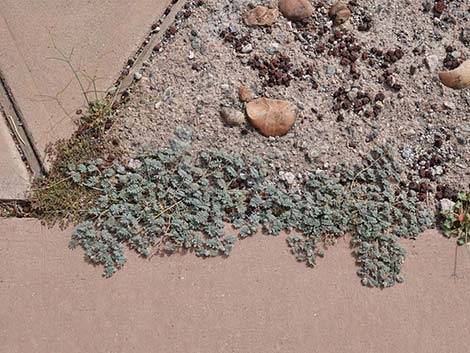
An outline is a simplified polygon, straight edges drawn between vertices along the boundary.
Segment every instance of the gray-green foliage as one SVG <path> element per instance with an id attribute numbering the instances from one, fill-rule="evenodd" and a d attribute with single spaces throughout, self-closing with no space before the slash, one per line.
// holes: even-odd
<path id="1" fill-rule="evenodd" d="M 299 191 L 292 191 L 282 185 L 272 185 L 266 178 L 262 161 L 219 152 L 202 152 L 194 159 L 190 153 L 191 134 L 185 129 L 178 129 L 168 148 L 152 150 L 136 156 L 137 166 L 131 170 L 116 162 L 110 165 L 101 160 L 70 167 L 70 175 L 75 182 L 97 190 L 101 193 L 94 207 L 88 212 L 87 220 L 78 226 L 72 237 L 71 246 L 83 246 L 89 261 L 105 266 L 104 276 L 110 276 L 125 263 L 124 246 L 128 246 L 144 256 L 163 251 L 169 253 L 187 249 L 194 251 L 196 255 L 204 257 L 229 255 L 236 240 L 252 235 L 261 227 L 265 234 L 277 235 L 282 231 L 296 233 L 288 238 L 288 244 L 298 260 L 314 267 L 317 256 L 323 256 L 325 245 L 346 234 L 351 232 L 353 250 L 360 268 L 358 272 L 363 284 L 378 287 L 387 287 L 402 279 L 399 275 L 406 251 L 397 243 L 398 237 L 415 238 L 422 229 L 431 225 L 432 214 L 420 207 L 414 194 L 409 195 L 401 191 L 397 185 L 399 169 L 389 150 L 377 148 L 361 163 L 351 166 L 340 164 L 334 173 L 311 171 Z M 226 231 L 229 223 L 238 231 Z"/>

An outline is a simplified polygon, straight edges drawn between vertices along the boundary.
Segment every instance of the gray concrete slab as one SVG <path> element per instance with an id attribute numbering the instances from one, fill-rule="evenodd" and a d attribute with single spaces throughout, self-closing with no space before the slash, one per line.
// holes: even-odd
<path id="1" fill-rule="evenodd" d="M 60 56 L 55 47 L 68 56 L 73 50 L 72 62 L 74 66 L 92 76 L 101 78 L 97 81 L 97 90 L 105 90 L 112 85 L 127 60 L 140 46 L 152 23 L 159 19 L 172 0 L 137 0 L 130 2 L 126 0 L 78 1 L 50 0 L 45 1 L 29 0 L 2 0 L 0 4 L 0 68 L 20 110 L 25 124 L 40 157 L 44 159 L 46 145 L 69 136 L 75 128 L 74 121 L 74 111 L 84 103 L 80 88 L 72 72 L 66 63 L 52 59 Z"/>
<path id="2" fill-rule="evenodd" d="M 30 175 L 24 163 L 16 146 L 7 124 L 6 118 L 0 110 L 0 199 L 24 199 L 30 183 Z"/>
<path id="3" fill-rule="evenodd" d="M 406 282 L 386 290 L 368 289 L 360 285 L 347 242 L 340 241 L 335 247 L 331 247 L 315 269 L 308 268 L 296 262 L 286 246 L 284 237 L 255 236 L 238 243 L 231 257 L 202 260 L 192 255 L 159 257 L 146 261 L 132 255 L 124 269 L 108 280 L 100 277 L 101 269 L 85 264 L 81 250 L 70 251 L 67 247 L 70 231 L 43 228 L 35 220 L 0 219 L 0 353 L 102 353 L 106 352 L 121 353 L 219 353 L 223 352 L 250 353 L 309 353 L 313 352 L 384 353 L 410 352 L 417 353 L 465 353 L 470 351 L 469 327 L 470 323 L 470 261 L 464 248 L 459 248 L 457 261 L 459 278 L 453 278 L 455 243 L 432 231 L 426 233 L 416 242 L 405 241 L 408 254 L 404 270 Z"/>

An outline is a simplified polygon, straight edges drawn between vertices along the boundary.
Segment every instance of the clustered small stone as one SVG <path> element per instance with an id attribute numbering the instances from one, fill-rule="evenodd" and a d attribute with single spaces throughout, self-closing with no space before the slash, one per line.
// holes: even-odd
<path id="1" fill-rule="evenodd" d="M 300 79 L 307 80 L 312 84 L 312 88 L 316 89 L 318 86 L 317 82 L 313 79 L 314 71 L 313 66 L 306 64 L 302 67 L 295 68 L 289 57 L 284 54 L 280 53 L 268 58 L 262 58 L 256 54 L 250 59 L 248 63 L 250 67 L 258 71 L 260 77 L 263 78 L 266 85 L 271 87 L 281 85 L 288 87 L 293 79 Z"/>
<path id="2" fill-rule="evenodd" d="M 384 71 L 384 72 L 381 77 L 378 78 L 379 83 L 383 83 L 389 88 L 395 91 L 398 91 L 402 89 L 402 84 L 398 83 L 396 75 L 395 76 L 396 70 L 393 68 L 389 68 Z"/>
<path id="3" fill-rule="evenodd" d="M 360 58 L 361 46 L 356 43 L 356 38 L 352 35 L 346 34 L 345 32 L 338 30 L 334 30 L 332 36 L 328 39 L 328 43 L 330 43 L 331 47 L 328 52 L 329 55 L 340 58 L 340 65 L 344 66 L 348 66 L 353 79 L 360 79 L 360 74 L 357 68 L 356 61 Z M 317 51 L 321 52 L 323 48 L 321 44 L 317 47 Z"/>
<path id="4" fill-rule="evenodd" d="M 446 56 L 444 59 L 443 64 L 446 69 L 451 70 L 455 69 L 456 68 L 460 65 L 462 61 L 460 58 L 461 56 L 459 52 L 452 46 L 447 46 L 446 49 Z"/>
<path id="5" fill-rule="evenodd" d="M 363 112 L 366 117 L 378 116 L 382 109 L 382 105 L 385 98 L 384 92 L 379 92 L 374 96 L 373 94 L 354 88 L 348 91 L 341 87 L 333 95 L 333 111 L 338 112 L 342 110 L 347 111 L 352 111 L 357 114 Z M 344 118 L 340 115 L 337 120 L 341 122 Z M 367 109 L 368 107 L 372 107 L 372 109 Z"/>
<path id="6" fill-rule="evenodd" d="M 392 64 L 396 63 L 404 57 L 405 53 L 401 48 L 389 49 L 385 52 L 381 49 L 374 47 L 370 49 L 368 54 L 363 55 L 363 60 L 368 60 L 368 64 L 371 66 L 379 65 L 382 68 L 386 69 Z"/>
<path id="7" fill-rule="evenodd" d="M 429 199 L 432 194 L 436 200 L 440 200 L 444 198 L 454 200 L 457 192 L 447 185 L 441 183 L 441 178 L 447 171 L 447 164 L 454 158 L 453 149 L 448 143 L 451 137 L 449 132 L 443 130 L 434 134 L 426 135 L 419 139 L 419 143 L 427 146 L 419 151 L 412 152 L 409 148 L 402 151 L 402 156 L 411 168 L 407 176 L 409 182 L 407 186 L 409 190 L 414 191 L 418 193 L 418 198 L 422 201 Z"/>
<path id="8" fill-rule="evenodd" d="M 220 37 L 226 42 L 231 44 L 235 50 L 240 53 L 247 52 L 246 48 L 251 45 L 251 37 L 249 34 L 245 35 L 241 34 L 236 28 L 228 27 L 220 33 Z"/>
<path id="9" fill-rule="evenodd" d="M 372 28 L 372 22 L 373 24 L 372 18 L 370 15 L 366 14 L 362 16 L 360 20 L 360 23 L 357 28 L 358 30 L 363 32 L 368 31 Z"/>

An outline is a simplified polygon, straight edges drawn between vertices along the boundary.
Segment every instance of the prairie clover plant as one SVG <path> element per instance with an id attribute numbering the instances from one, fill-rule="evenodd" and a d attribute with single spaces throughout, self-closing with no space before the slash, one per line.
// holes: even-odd
<path id="1" fill-rule="evenodd" d="M 416 238 L 422 229 L 432 226 L 432 213 L 421 208 L 415 194 L 407 194 L 398 188 L 399 168 L 389 148 L 377 148 L 360 163 L 351 166 L 345 163 L 340 164 L 332 175 L 322 171 L 313 171 L 307 175 L 300 189 L 293 191 L 280 184 L 274 185 L 267 180 L 262 161 L 222 152 L 202 152 L 194 159 L 190 153 L 191 133 L 183 128 L 178 128 L 167 149 L 150 150 L 136 156 L 132 169 L 115 162 L 109 164 L 99 159 L 83 164 L 69 166 L 71 178 L 76 182 L 98 191 L 100 195 L 95 204 L 73 234 L 71 247 L 81 246 L 92 263 L 104 265 L 104 276 L 109 277 L 126 262 L 123 249 L 127 245 L 145 257 L 161 252 L 172 253 L 182 250 L 191 250 L 200 257 L 226 256 L 230 254 L 235 242 L 253 234 L 260 228 L 266 234 L 277 235 L 282 231 L 293 234 L 288 237 L 288 245 L 298 261 L 314 267 L 317 256 L 323 256 L 325 246 L 348 233 L 352 234 L 352 247 L 359 266 L 358 274 L 365 286 L 388 287 L 402 281 L 400 274 L 406 251 L 397 243 L 399 238 Z M 226 232 L 226 224 L 231 224 L 235 230 Z"/>
<path id="2" fill-rule="evenodd" d="M 441 225 L 444 235 L 449 238 L 452 237 L 458 237 L 457 241 L 458 245 L 464 245 L 470 242 L 470 192 L 460 192 L 457 197 L 457 201 L 451 210 L 441 212 L 444 219 Z"/>

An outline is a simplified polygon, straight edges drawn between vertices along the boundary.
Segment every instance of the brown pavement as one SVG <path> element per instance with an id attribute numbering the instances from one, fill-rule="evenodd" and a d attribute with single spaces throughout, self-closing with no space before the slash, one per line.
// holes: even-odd
<path id="1" fill-rule="evenodd" d="M 7 117 L 0 111 L 0 200 L 24 199 L 29 186 L 29 182 L 30 176 L 23 161 L 7 126 Z"/>
<path id="2" fill-rule="evenodd" d="M 192 255 L 153 258 L 149 262 L 131 255 L 127 266 L 108 281 L 100 277 L 101 270 L 85 263 L 81 250 L 70 251 L 67 247 L 70 231 L 43 228 L 34 220 L 0 219 L 0 352 L 11 353 L 99 353 L 103 352 L 208 353 L 238 352 L 243 353 L 309 353 L 313 352 L 384 353 L 466 353 L 470 351 L 470 306 L 468 298 L 470 290 L 470 259 L 463 248 L 459 248 L 457 273 L 462 277 L 453 278 L 455 241 L 445 239 L 434 231 L 426 233 L 415 242 L 404 242 L 409 252 L 404 271 L 406 282 L 386 290 L 369 289 L 361 286 L 355 274 L 354 261 L 345 241 L 330 249 L 316 269 L 309 269 L 293 260 L 282 237 L 256 236 L 238 243 L 231 258 L 201 260 Z"/>
<path id="3" fill-rule="evenodd" d="M 1 0 L 0 5 L 0 70 L 16 102 L 22 116 L 24 124 L 41 159 L 45 156 L 45 148 L 47 144 L 69 136 L 74 129 L 73 112 L 84 103 L 80 88 L 67 64 L 52 58 L 61 57 L 57 49 L 66 55 L 73 53 L 71 61 L 76 68 L 86 72 L 88 76 L 98 76 L 97 87 L 99 91 L 108 89 L 115 81 L 127 60 L 138 49 L 153 23 L 160 18 L 171 0 L 110 0 L 90 1 L 38 0 Z"/>

